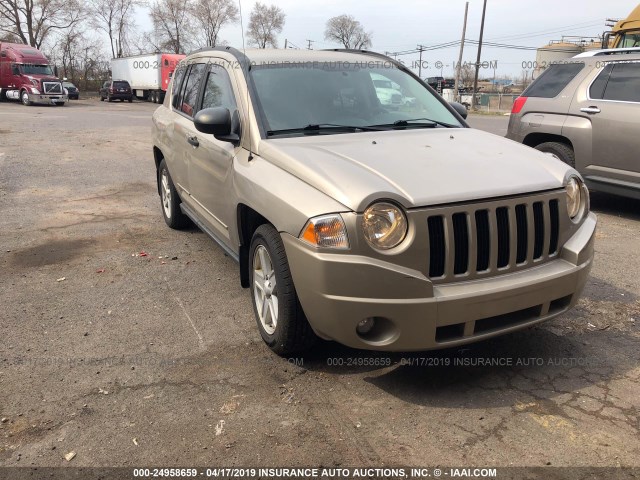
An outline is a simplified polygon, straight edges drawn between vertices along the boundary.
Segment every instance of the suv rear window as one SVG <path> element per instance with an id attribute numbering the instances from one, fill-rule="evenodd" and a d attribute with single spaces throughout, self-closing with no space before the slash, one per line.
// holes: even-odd
<path id="1" fill-rule="evenodd" d="M 523 97 L 528 97 L 551 98 L 555 97 L 569 84 L 584 67 L 584 63 L 569 63 L 567 64 L 555 64 L 546 69 L 522 94 Z"/>
<path id="2" fill-rule="evenodd" d="M 127 81 L 114 81 L 113 83 L 113 87 L 116 88 L 128 88 L 130 87 Z"/>

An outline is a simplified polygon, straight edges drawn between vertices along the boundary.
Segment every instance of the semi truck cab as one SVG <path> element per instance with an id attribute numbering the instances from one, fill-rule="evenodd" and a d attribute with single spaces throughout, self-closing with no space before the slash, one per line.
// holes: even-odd
<path id="1" fill-rule="evenodd" d="M 55 76 L 53 68 L 44 54 L 34 47 L 23 44 L 0 43 L 0 100 L 20 100 L 25 105 L 38 104 L 50 104 L 62 106 L 69 100 L 60 80 Z"/>
<path id="2" fill-rule="evenodd" d="M 625 19 L 618 21 L 610 32 L 606 32 L 603 36 L 602 48 L 635 48 L 640 47 L 640 3 Z"/>

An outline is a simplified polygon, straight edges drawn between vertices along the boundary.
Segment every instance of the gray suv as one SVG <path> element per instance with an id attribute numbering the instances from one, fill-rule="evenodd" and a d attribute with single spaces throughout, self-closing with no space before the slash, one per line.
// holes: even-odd
<path id="1" fill-rule="evenodd" d="M 153 149 L 162 213 L 169 228 L 182 228 L 191 220 L 238 262 L 241 286 L 249 288 L 259 333 L 270 348 L 282 356 L 305 349 L 318 337 L 362 349 L 411 351 L 461 345 L 531 326 L 567 311 L 578 301 L 592 263 L 596 218 L 589 210 L 589 194 L 578 172 L 553 157 L 490 134 L 469 128 L 458 112 L 408 69 L 388 57 L 368 52 L 340 50 L 323 51 L 259 49 L 242 52 L 228 47 L 195 51 L 178 65 L 164 103 L 153 114 Z M 389 110 L 377 96 L 374 80 L 383 77 L 397 85 L 415 101 Z"/>
<path id="2" fill-rule="evenodd" d="M 554 155 L 580 172 L 591 189 L 637 198 L 640 198 L 640 67 L 640 48 L 593 51 L 578 55 L 564 62 L 553 65 L 543 72 L 515 102 L 509 123 L 507 138 Z"/>

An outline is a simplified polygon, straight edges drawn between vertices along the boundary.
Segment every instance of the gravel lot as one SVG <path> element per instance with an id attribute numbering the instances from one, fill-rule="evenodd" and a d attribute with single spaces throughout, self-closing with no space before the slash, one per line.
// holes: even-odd
<path id="1" fill-rule="evenodd" d="M 638 405 L 640 394 L 640 202 L 595 194 L 591 205 L 600 218 L 595 264 L 583 299 L 574 311 L 538 327 L 459 350 L 407 355 L 372 354 L 325 343 L 303 358 L 283 359 L 272 354 L 259 338 L 248 293 L 240 287 L 236 263 L 196 228 L 179 233 L 165 227 L 156 190 L 150 139 L 152 103 L 103 103 L 82 99 L 62 108 L 0 103 L 0 308 L 0 466 L 386 466 L 390 465 L 431 466 L 640 466 L 640 427 Z M 507 117 L 471 117 L 471 124 L 499 133 L 506 130 Z M 502 358 L 504 366 L 477 365 L 487 358 Z M 62 457 L 73 450 L 77 455 L 69 463 Z"/>

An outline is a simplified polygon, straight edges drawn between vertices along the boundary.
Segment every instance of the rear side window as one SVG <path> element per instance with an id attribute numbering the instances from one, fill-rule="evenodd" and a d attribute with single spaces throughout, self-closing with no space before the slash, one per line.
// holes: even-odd
<path id="1" fill-rule="evenodd" d="M 640 102 L 640 63 L 618 63 L 614 65 L 605 88 L 602 98 L 606 100 L 633 102 Z"/>
<path id="2" fill-rule="evenodd" d="M 527 97 L 552 98 L 556 97 L 577 75 L 584 67 L 584 63 L 570 63 L 566 64 L 558 64 L 552 65 L 548 68 L 523 92 L 522 96 Z"/>
<path id="3" fill-rule="evenodd" d="M 197 109 L 196 106 L 200 89 L 201 82 L 206 66 L 205 64 L 194 64 L 191 68 L 187 79 L 185 83 L 185 86 L 180 105 L 180 111 L 191 117 L 197 113 Z"/>

